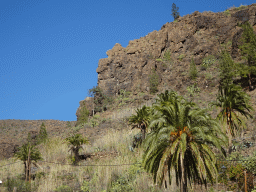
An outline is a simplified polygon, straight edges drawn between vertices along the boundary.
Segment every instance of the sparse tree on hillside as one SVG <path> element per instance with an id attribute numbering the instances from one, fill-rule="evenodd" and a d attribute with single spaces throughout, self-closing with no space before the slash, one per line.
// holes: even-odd
<path id="1" fill-rule="evenodd" d="M 48 136 L 45 125 L 44 124 L 43 122 L 40 128 L 39 134 L 37 138 L 37 144 L 39 144 L 43 142 L 44 143 L 45 143 L 48 137 Z"/>
<path id="2" fill-rule="evenodd" d="M 146 139 L 145 138 L 145 134 L 146 136 L 147 129 L 150 119 L 150 107 L 146 107 L 145 104 L 141 109 L 137 109 L 136 111 L 136 115 L 132 115 L 129 119 L 129 123 L 133 126 L 132 129 L 134 128 L 138 128 L 141 129 L 142 136 L 142 140 Z"/>
<path id="3" fill-rule="evenodd" d="M 98 86 L 94 87 L 93 88 L 88 90 L 88 95 L 94 98 L 94 106 L 93 113 L 99 112 L 103 111 L 107 109 L 107 104 L 112 102 L 112 98 L 107 96 L 108 95 L 104 94 L 102 89 Z"/>
<path id="4" fill-rule="evenodd" d="M 230 84 L 232 85 L 221 86 L 219 87 L 219 91 L 215 102 L 211 102 L 210 105 L 219 107 L 221 110 L 217 117 L 222 122 L 224 123 L 224 127 L 223 125 L 224 130 L 222 131 L 226 132 L 229 138 L 229 153 L 231 153 L 232 141 L 232 137 L 235 137 L 238 132 L 239 131 L 244 128 L 245 128 L 245 124 L 242 118 L 243 117 L 249 118 L 247 117 L 253 118 L 249 111 L 253 110 L 249 103 L 250 98 L 249 97 L 242 89 L 241 87 L 234 84 Z M 227 127 L 227 129 L 224 128 Z"/>
<path id="5" fill-rule="evenodd" d="M 192 60 L 190 64 L 190 69 L 189 74 L 190 78 L 194 80 L 194 78 L 195 80 L 198 75 L 198 73 L 193 57 Z"/>
<path id="6" fill-rule="evenodd" d="M 256 75 L 256 36 L 254 32 L 252 27 L 248 21 L 246 21 L 245 24 L 241 25 L 241 24 L 237 26 L 244 28 L 243 29 L 244 31 L 243 32 L 241 41 L 244 43 L 238 48 L 241 50 L 242 58 L 246 60 L 248 65 L 240 64 L 240 72 L 241 76 L 249 78 L 248 79 L 249 89 L 252 90 L 253 90 L 252 81 L 252 75 Z"/>
<path id="7" fill-rule="evenodd" d="M 78 165 L 77 164 L 79 160 L 79 149 L 82 148 L 83 143 L 84 144 L 89 144 L 89 140 L 85 137 L 81 137 L 83 136 L 80 134 L 76 134 L 71 136 L 67 138 L 66 139 L 66 140 L 70 146 L 70 150 L 69 151 L 71 150 L 74 155 L 75 159 L 74 161 L 74 165 Z"/>
<path id="8" fill-rule="evenodd" d="M 20 148 L 19 147 L 17 152 L 15 152 L 14 157 L 15 157 L 20 160 L 23 161 L 25 169 L 25 179 L 26 181 L 30 181 L 31 179 L 31 163 L 35 163 L 40 160 L 43 160 L 41 154 L 37 148 L 31 142 L 31 138 L 30 133 L 28 136 L 27 143 L 23 144 Z"/>
<path id="9" fill-rule="evenodd" d="M 178 19 L 180 16 L 179 11 L 178 13 L 179 8 L 175 6 L 177 5 L 174 3 L 172 5 L 172 14 L 171 14 L 174 18 L 174 20 Z"/>
<path id="10" fill-rule="evenodd" d="M 168 183 L 172 184 L 172 170 L 174 170 L 176 180 L 176 184 L 180 186 L 181 192 L 188 192 L 188 185 L 187 181 L 194 182 L 196 181 L 206 185 L 208 180 L 213 182 L 217 175 L 216 157 L 211 147 L 215 147 L 218 149 L 225 155 L 225 151 L 223 148 L 227 140 L 226 135 L 222 133 L 218 122 L 210 117 L 205 110 L 199 108 L 193 103 L 187 101 L 173 92 L 169 93 L 163 94 L 159 100 L 163 102 L 152 105 L 155 112 L 148 128 L 153 128 L 144 141 L 144 145 L 146 150 L 143 156 L 143 165 L 145 169 L 153 174 L 154 182 L 157 182 L 161 187 L 164 180 Z M 167 181 L 169 176 L 169 182 Z"/>
<path id="11" fill-rule="evenodd" d="M 221 51 L 220 56 L 221 56 L 219 68 L 220 70 L 220 85 L 218 86 L 227 86 L 233 84 L 233 76 L 234 78 L 237 74 L 236 64 L 235 64 L 227 50 L 226 49 L 223 51 Z"/>
<path id="12" fill-rule="evenodd" d="M 85 107 L 87 106 L 83 106 L 80 112 L 80 114 L 77 121 L 76 126 L 81 125 L 79 124 L 86 123 L 88 120 L 89 114 L 89 110 Z"/>

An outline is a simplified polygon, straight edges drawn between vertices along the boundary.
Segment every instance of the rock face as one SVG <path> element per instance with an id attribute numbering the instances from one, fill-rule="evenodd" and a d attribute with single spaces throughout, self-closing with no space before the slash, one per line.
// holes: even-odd
<path id="1" fill-rule="evenodd" d="M 212 12 L 205 12 L 201 13 L 197 11 L 177 19 L 178 22 L 167 23 L 162 26 L 161 30 L 152 32 L 144 37 L 130 41 L 126 49 L 119 44 L 117 42 L 112 49 L 107 51 L 108 58 L 99 59 L 98 67 L 96 71 L 98 74 L 98 85 L 106 95 L 111 96 L 116 95 L 121 88 L 134 93 L 143 92 L 149 92 L 150 82 L 149 77 L 153 68 L 158 75 L 158 83 L 159 81 L 158 91 L 162 91 L 165 88 L 172 89 L 178 91 L 183 87 L 189 85 L 190 80 L 181 75 L 188 72 L 192 57 L 196 65 L 201 65 L 204 58 L 211 55 L 215 57 L 217 62 L 220 57 L 219 55 L 221 48 L 221 44 L 225 44 L 229 43 L 228 51 L 235 62 L 242 62 L 240 53 L 238 47 L 242 35 L 243 29 L 236 25 L 249 21 L 253 28 L 256 35 L 256 3 L 239 9 L 233 8 L 223 12 L 214 13 Z M 171 53 L 171 62 L 166 64 L 156 59 L 163 58 L 167 50 Z M 202 86 L 205 82 L 198 80 L 198 87 Z"/>

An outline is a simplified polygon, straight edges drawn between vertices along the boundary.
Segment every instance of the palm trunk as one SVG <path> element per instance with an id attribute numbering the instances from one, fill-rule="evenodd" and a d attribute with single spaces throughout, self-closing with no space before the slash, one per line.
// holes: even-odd
<path id="1" fill-rule="evenodd" d="M 248 76 L 249 89 L 250 91 L 254 89 L 253 88 L 251 81 L 251 73 L 249 73 Z M 251 56 L 249 56 L 248 60 L 248 64 L 250 68 L 252 66 L 251 62 L 252 64 L 252 60 Z"/>
<path id="2" fill-rule="evenodd" d="M 25 181 L 27 181 L 27 161 L 24 161 L 25 171 Z"/>
<path id="3" fill-rule="evenodd" d="M 231 131 L 230 128 L 231 130 L 230 125 L 231 119 L 231 115 L 229 111 L 227 111 L 227 128 L 228 142 L 228 153 L 231 154 L 232 150 L 232 136 Z"/>
<path id="4" fill-rule="evenodd" d="M 142 135 L 142 140 L 144 140 L 145 139 L 146 129 L 144 128 L 141 129 Z"/>
<path id="5" fill-rule="evenodd" d="M 171 182 L 170 191 L 172 191 L 176 192 L 177 190 L 176 176 L 175 169 L 173 166 L 171 169 L 171 174 L 170 172 L 171 176 Z"/>
<path id="6" fill-rule="evenodd" d="M 29 147 L 28 159 L 27 163 L 28 162 L 27 164 L 28 168 L 27 166 L 28 172 L 28 178 L 29 182 L 31 182 L 30 169 L 31 160 L 30 157 L 30 149 Z"/>
<path id="7" fill-rule="evenodd" d="M 248 77 L 249 89 L 250 91 L 254 89 L 253 88 L 251 81 L 251 74 L 249 72 Z"/>
<path id="8" fill-rule="evenodd" d="M 185 175 L 184 164 L 181 153 L 180 154 L 181 168 L 182 173 L 181 182 L 181 190 L 180 188 L 181 192 L 187 192 L 187 185 Z"/>
<path id="9" fill-rule="evenodd" d="M 75 161 L 74 163 L 76 166 L 79 160 L 79 148 L 74 148 L 74 152 L 73 150 L 75 157 Z"/>

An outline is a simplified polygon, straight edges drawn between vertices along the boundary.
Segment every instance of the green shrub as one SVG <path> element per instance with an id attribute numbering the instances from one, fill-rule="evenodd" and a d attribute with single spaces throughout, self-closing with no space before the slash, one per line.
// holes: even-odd
<path id="1" fill-rule="evenodd" d="M 202 68 L 201 66 L 202 70 L 205 70 L 213 64 L 214 64 L 216 60 L 214 56 L 210 55 L 208 56 L 207 57 L 203 59 L 202 64 Z"/>
<path id="2" fill-rule="evenodd" d="M 158 80 L 158 76 L 155 70 L 156 69 L 152 69 L 152 71 L 149 77 L 150 87 L 150 93 L 153 94 L 157 92 L 158 90 L 159 81 Z"/>
<path id="3" fill-rule="evenodd" d="M 230 12 L 228 11 L 230 10 L 226 10 L 225 12 L 224 10 L 224 14 L 228 16 L 231 16 Z"/>
<path id="4" fill-rule="evenodd" d="M 60 192 L 73 192 L 73 190 L 71 189 L 72 188 L 66 185 L 62 185 L 60 186 L 53 191 Z"/>
<path id="5" fill-rule="evenodd" d="M 37 144 L 44 143 L 47 141 L 48 137 L 48 136 L 45 125 L 44 124 L 43 122 L 40 128 L 39 134 L 37 138 Z"/>
<path id="6" fill-rule="evenodd" d="M 67 129 L 68 128 L 71 128 L 71 122 L 69 120 L 66 124 Z"/>
<path id="7" fill-rule="evenodd" d="M 16 191 L 21 192 L 32 192 L 37 191 L 37 186 L 34 184 L 30 184 L 30 183 L 20 179 L 21 178 L 10 178 L 8 177 L 6 182 L 3 183 L 3 186 L 6 187 L 8 192 L 13 192 L 14 187 L 16 187 Z"/>
<path id="8" fill-rule="evenodd" d="M 240 7 L 235 8 L 235 10 L 241 10 L 247 7 L 245 5 L 241 5 Z"/>
<path id="9" fill-rule="evenodd" d="M 194 61 L 193 57 L 192 60 L 190 64 L 190 69 L 189 74 L 190 78 L 194 80 L 194 78 L 195 80 L 198 75 L 198 72 L 196 66 L 194 62 Z"/>
<path id="10" fill-rule="evenodd" d="M 88 90 L 88 95 L 93 97 L 94 99 L 94 105 L 95 103 L 94 110 L 95 112 L 99 112 L 104 111 L 113 103 L 114 99 L 113 97 L 110 97 L 103 93 L 103 91 L 100 87 L 96 86 L 97 87 L 93 87 L 93 88 Z"/>
<path id="11" fill-rule="evenodd" d="M 185 56 L 186 55 L 182 54 L 180 55 L 179 56 L 179 60 L 182 61 L 182 60 Z"/>
<path id="12" fill-rule="evenodd" d="M 195 83 L 192 85 L 187 87 L 187 91 L 189 92 L 190 96 L 194 96 L 195 93 L 199 93 L 200 92 L 200 88 L 196 86 L 198 85 Z"/>
<path id="13" fill-rule="evenodd" d="M 164 54 L 163 58 L 165 62 L 166 61 L 171 61 L 171 55 L 170 50 L 167 50 Z"/>
<path id="14" fill-rule="evenodd" d="M 80 117 L 79 115 L 77 124 L 80 125 L 82 123 L 87 123 L 89 115 L 89 110 L 87 110 L 86 106 L 83 106 L 80 112 Z"/>

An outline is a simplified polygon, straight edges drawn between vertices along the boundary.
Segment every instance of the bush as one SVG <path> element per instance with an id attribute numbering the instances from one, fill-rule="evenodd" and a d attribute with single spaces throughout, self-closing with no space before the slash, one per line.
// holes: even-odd
<path id="1" fill-rule="evenodd" d="M 190 78 L 194 80 L 194 78 L 195 80 L 198 75 L 198 72 L 196 66 L 194 62 L 194 61 L 193 57 L 192 60 L 190 64 L 190 69 L 189 74 Z"/>
<path id="2" fill-rule="evenodd" d="M 100 87 L 96 86 L 91 89 L 89 89 L 88 94 L 89 95 L 93 97 L 94 97 L 94 102 L 95 106 L 94 110 L 95 112 L 99 112 L 107 110 L 107 107 L 112 104 L 114 99 L 111 97 L 109 97 L 103 93 L 103 91 Z"/>
<path id="3" fill-rule="evenodd" d="M 164 58 L 163 56 L 164 60 L 165 61 L 171 61 L 171 55 L 169 50 L 167 50 L 164 54 Z"/>
<path id="4" fill-rule="evenodd" d="M 44 124 L 43 122 L 40 128 L 39 134 L 37 140 L 37 144 L 44 143 L 47 141 L 48 136 L 45 125 Z"/>
<path id="5" fill-rule="evenodd" d="M 153 92 L 153 94 L 157 92 L 158 90 L 157 88 L 159 83 L 158 80 L 158 76 L 155 70 L 153 69 L 152 68 L 152 73 L 151 73 L 149 78 L 150 86 L 150 91 L 151 95 Z"/>
<path id="6" fill-rule="evenodd" d="M 60 192 L 73 192 L 73 190 L 71 189 L 72 188 L 66 185 L 62 185 L 60 186 L 53 191 Z"/>
<path id="7" fill-rule="evenodd" d="M 200 88 L 196 86 L 198 85 L 195 83 L 192 85 L 187 87 L 187 90 L 190 94 L 190 96 L 194 96 L 195 93 L 199 93 L 200 92 Z"/>
<path id="8" fill-rule="evenodd" d="M 80 112 L 80 117 L 79 115 L 77 125 L 79 125 L 83 123 L 87 123 L 89 115 L 89 110 L 87 110 L 86 106 L 83 106 Z"/>
<path id="9" fill-rule="evenodd" d="M 3 186 L 6 187 L 8 192 L 13 192 L 14 187 L 16 187 L 16 191 L 21 192 L 30 192 L 37 191 L 37 187 L 33 184 L 30 185 L 30 183 L 22 180 L 18 178 L 10 178 L 8 177 L 6 182 L 3 183 Z"/>
<path id="10" fill-rule="evenodd" d="M 182 54 L 179 56 L 179 60 L 182 61 L 182 60 L 185 56 L 186 55 Z"/>
<path id="11" fill-rule="evenodd" d="M 201 68 L 203 69 L 201 70 L 205 70 L 213 64 L 214 64 L 216 60 L 214 56 L 211 55 L 203 59 L 202 66 Z"/>

